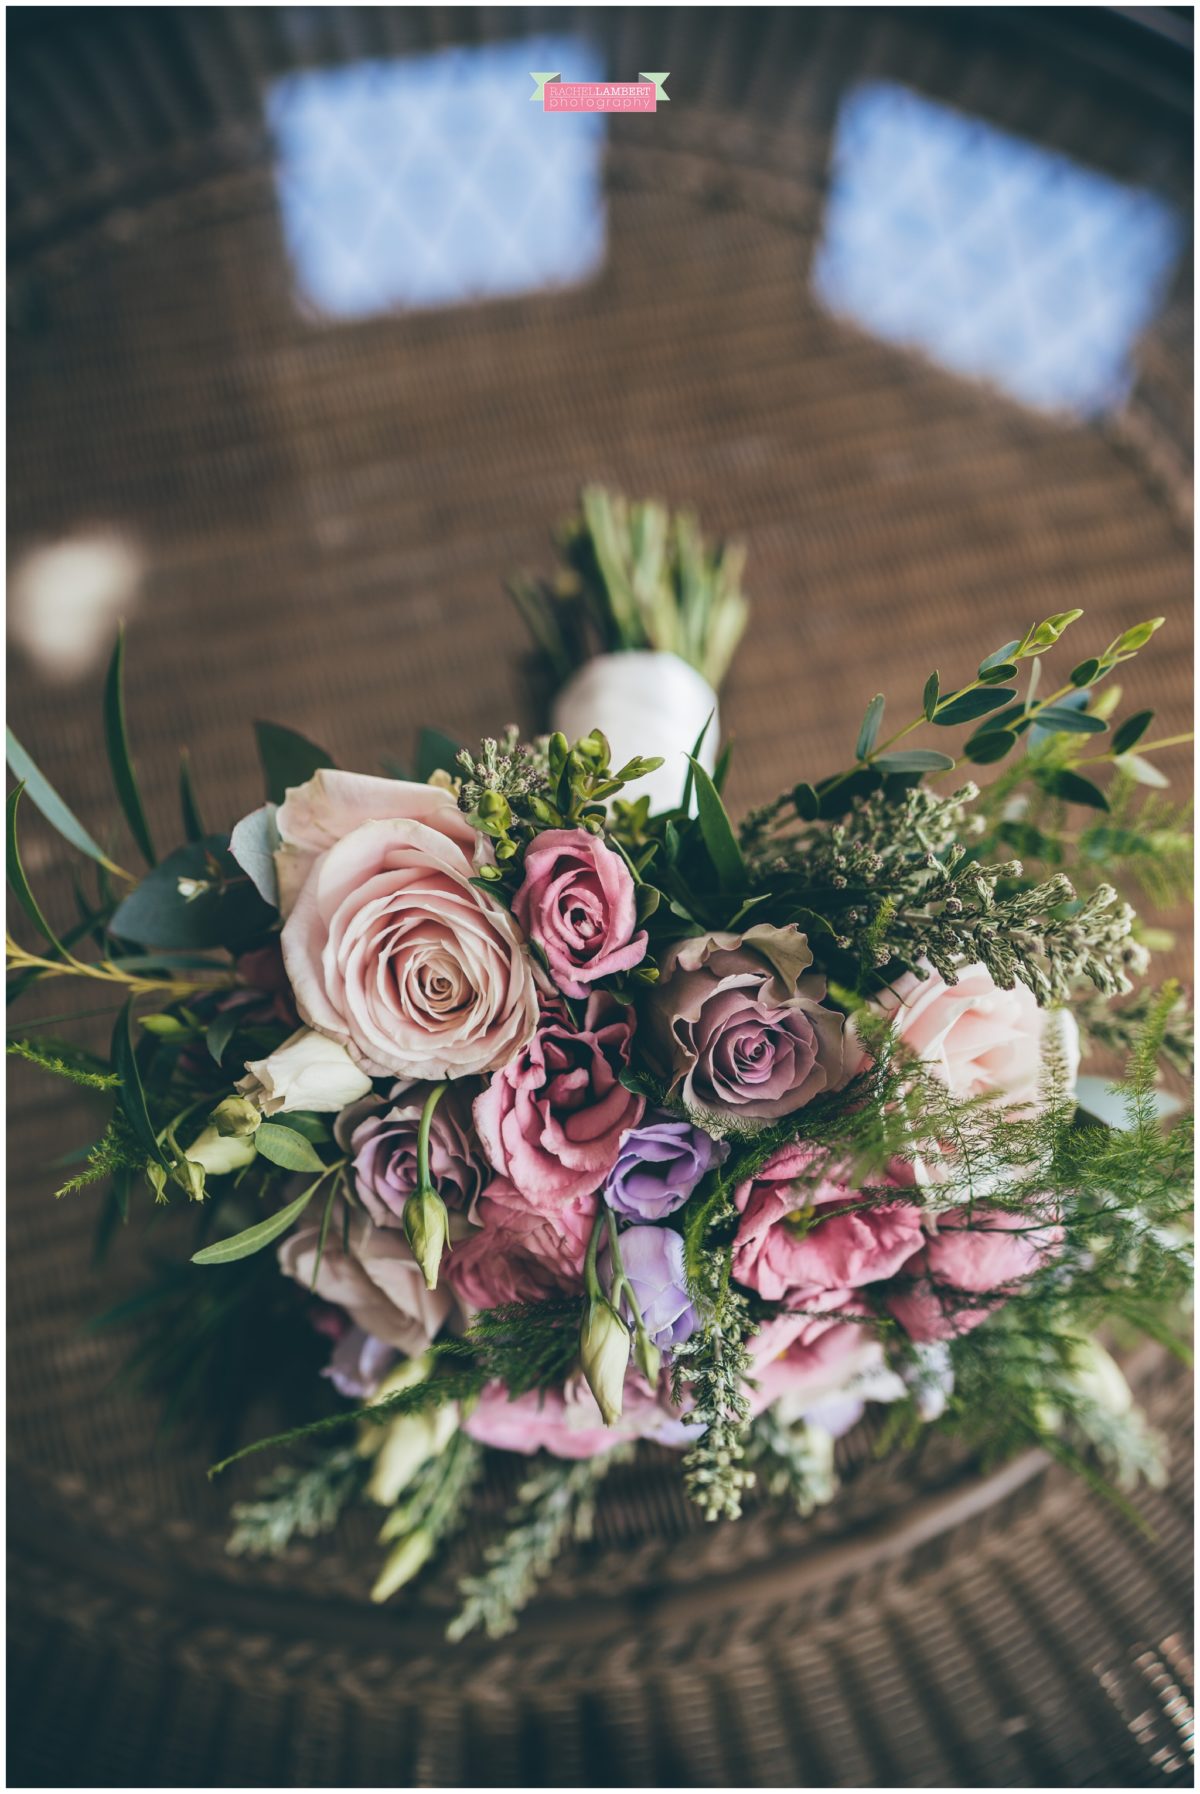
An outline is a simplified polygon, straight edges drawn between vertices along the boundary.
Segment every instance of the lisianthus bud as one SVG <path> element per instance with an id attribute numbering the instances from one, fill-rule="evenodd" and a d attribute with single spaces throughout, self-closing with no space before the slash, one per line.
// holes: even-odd
<path id="1" fill-rule="evenodd" d="M 404 1211 L 404 1228 L 409 1244 L 425 1278 L 427 1289 L 434 1290 L 437 1286 L 439 1267 L 448 1240 L 449 1218 L 445 1203 L 433 1187 L 425 1187 L 414 1192 L 407 1200 Z"/>
<path id="2" fill-rule="evenodd" d="M 433 1536 L 426 1530 L 421 1528 L 399 1541 L 385 1560 L 383 1567 L 371 1591 L 371 1600 L 376 1603 L 382 1603 L 417 1574 L 429 1559 L 435 1546 Z"/>
<path id="3" fill-rule="evenodd" d="M 209 1120 L 223 1138 L 239 1138 L 249 1136 L 255 1133 L 262 1120 L 262 1115 L 258 1107 L 245 1096 L 235 1096 L 224 1099 L 213 1111 Z"/>
<path id="4" fill-rule="evenodd" d="M 635 1356 L 638 1367 L 651 1385 L 656 1385 L 661 1368 L 662 1357 L 659 1349 L 643 1330 L 637 1337 L 635 1347 Z"/>
<path id="5" fill-rule="evenodd" d="M 250 1164 L 256 1157 L 256 1148 L 252 1137 L 223 1136 L 216 1125 L 209 1124 L 186 1149 L 186 1159 L 190 1164 L 198 1166 L 208 1175 L 219 1176 L 239 1170 Z"/>
<path id="6" fill-rule="evenodd" d="M 613 1426 L 622 1414 L 624 1381 L 630 1354 L 630 1335 L 627 1326 L 607 1299 L 595 1296 L 589 1303 L 581 1329 L 580 1352 L 583 1371 L 606 1426 Z"/>
<path id="7" fill-rule="evenodd" d="M 340 1110 L 370 1092 L 371 1080 L 351 1059 L 344 1047 L 311 1029 L 301 1028 L 265 1059 L 246 1062 L 246 1075 L 236 1086 L 240 1094 L 252 1100 L 266 1116 L 300 1110 L 329 1112 Z"/>
<path id="8" fill-rule="evenodd" d="M 426 1462 L 441 1455 L 458 1429 L 458 1411 L 454 1403 L 398 1417 L 386 1427 L 366 1489 L 366 1497 L 382 1506 L 391 1507 Z"/>

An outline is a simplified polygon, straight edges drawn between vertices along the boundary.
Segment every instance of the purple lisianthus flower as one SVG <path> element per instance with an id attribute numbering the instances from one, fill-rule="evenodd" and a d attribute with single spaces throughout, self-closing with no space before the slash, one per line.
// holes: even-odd
<path id="1" fill-rule="evenodd" d="M 395 1086 L 385 1107 L 377 1096 L 366 1098 L 342 1112 L 336 1128 L 337 1138 L 352 1153 L 356 1192 L 376 1227 L 402 1228 L 405 1203 L 417 1187 L 417 1140 L 424 1103 L 431 1087 L 424 1084 L 400 1085 Z M 470 1213 L 483 1186 L 487 1169 L 471 1128 L 468 1104 L 455 1089 L 446 1091 L 433 1113 L 430 1135 L 430 1168 L 435 1186 L 449 1208 Z"/>
<path id="2" fill-rule="evenodd" d="M 711 1168 L 724 1162 L 730 1150 L 728 1143 L 719 1141 L 687 1122 L 662 1116 L 647 1120 L 624 1136 L 615 1166 L 604 1192 L 607 1204 L 620 1215 L 645 1222 L 661 1220 L 684 1204 Z"/>
<path id="3" fill-rule="evenodd" d="M 395 1348 L 354 1324 L 338 1340 L 329 1362 L 321 1374 L 330 1380 L 339 1394 L 349 1399 L 364 1400 L 371 1397 L 399 1355 Z"/>
<path id="4" fill-rule="evenodd" d="M 687 1289 L 683 1237 L 669 1229 L 650 1226 L 635 1226 L 621 1233 L 619 1243 L 622 1263 L 647 1332 L 654 1344 L 664 1351 L 682 1343 L 694 1333 L 700 1322 Z M 606 1249 L 599 1266 L 602 1284 L 610 1294 L 614 1280 L 611 1256 Z M 622 1298 L 622 1312 L 632 1324 L 633 1317 L 626 1298 Z"/>

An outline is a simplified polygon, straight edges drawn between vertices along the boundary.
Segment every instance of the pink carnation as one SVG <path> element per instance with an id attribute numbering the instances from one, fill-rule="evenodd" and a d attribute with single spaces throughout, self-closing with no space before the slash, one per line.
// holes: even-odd
<path id="1" fill-rule="evenodd" d="M 960 1336 L 977 1326 L 1014 1294 L 1025 1279 L 1051 1261 L 1062 1244 L 1062 1229 L 1051 1221 L 1039 1224 L 1031 1217 L 1003 1210 L 966 1207 L 937 1216 L 936 1231 L 904 1269 L 915 1281 L 887 1298 L 887 1308 L 914 1341 L 928 1342 Z"/>
<path id="2" fill-rule="evenodd" d="M 623 1087 L 619 1077 L 629 1064 L 633 1029 L 630 1012 L 606 994 L 597 992 L 589 999 L 583 1028 L 577 1031 L 555 1011 L 544 1011 L 532 1041 L 497 1075 L 474 1103 L 474 1123 L 489 1159 L 496 1170 L 511 1181 L 532 1206 L 550 1215 L 600 1187 L 615 1165 L 623 1133 L 641 1120 L 646 1101 Z"/>
<path id="3" fill-rule="evenodd" d="M 918 1207 L 898 1201 L 855 1208 L 858 1192 L 830 1177 L 797 1190 L 795 1180 L 818 1164 L 818 1150 L 801 1142 L 778 1150 L 755 1177 L 737 1188 L 734 1199 L 742 1216 L 734 1242 L 733 1269 L 736 1278 L 768 1300 L 786 1303 L 790 1308 L 823 1311 L 842 1305 L 851 1290 L 892 1277 L 926 1243 Z"/>
<path id="4" fill-rule="evenodd" d="M 463 1304 L 477 1311 L 512 1302 L 537 1301 L 549 1295 L 581 1288 L 584 1262 L 596 1207 L 596 1198 L 578 1198 L 548 1215 L 531 1206 L 507 1179 L 498 1176 L 478 1198 L 475 1215 L 480 1227 L 454 1245 L 445 1266 L 445 1279 Z"/>
<path id="5" fill-rule="evenodd" d="M 594 981 L 630 970 L 646 956 L 647 932 L 636 930 L 636 898 L 633 877 L 621 857 L 586 829 L 549 830 L 541 834 L 525 853 L 523 882 L 513 901 L 513 913 L 527 936 L 543 950 L 553 982 L 568 997 L 583 999 Z"/>

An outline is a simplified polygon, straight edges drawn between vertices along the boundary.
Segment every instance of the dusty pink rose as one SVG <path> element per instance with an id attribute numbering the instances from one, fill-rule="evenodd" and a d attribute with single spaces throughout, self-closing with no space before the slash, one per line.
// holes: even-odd
<path id="1" fill-rule="evenodd" d="M 840 1089 L 856 1068 L 846 1057 L 845 1017 L 824 1005 L 825 978 L 806 971 L 813 959 L 805 937 L 793 926 L 781 929 L 763 923 L 742 934 L 717 933 L 685 941 L 666 953 L 660 981 L 645 1001 L 644 1014 L 651 1054 L 691 1112 L 719 1122 L 766 1122 L 798 1111 L 822 1092 Z"/>
<path id="2" fill-rule="evenodd" d="M 421 1354 L 455 1311 L 455 1302 L 441 1280 L 437 1289 L 430 1292 L 402 1232 L 377 1228 L 358 1212 L 350 1222 L 344 1248 L 343 1215 L 336 1212 L 331 1218 L 314 1285 L 313 1276 L 318 1257 L 320 1224 L 303 1225 L 285 1239 L 278 1250 L 278 1261 L 284 1273 L 325 1301 L 343 1310 L 362 1331 L 408 1355 Z"/>
<path id="3" fill-rule="evenodd" d="M 871 1327 L 863 1321 L 867 1310 L 851 1300 L 842 1308 L 821 1316 L 783 1315 L 765 1324 L 751 1341 L 752 1375 L 758 1387 L 750 1392 L 751 1413 L 758 1414 L 784 1396 L 795 1407 L 807 1403 L 814 1407 L 839 1393 L 855 1375 L 866 1369 L 874 1369 L 882 1359 L 881 1347 Z"/>
<path id="4" fill-rule="evenodd" d="M 481 1443 L 505 1450 L 531 1454 L 541 1448 L 561 1458 L 583 1459 L 595 1456 L 630 1438 L 648 1438 L 665 1445 L 687 1447 L 695 1442 L 697 1430 L 684 1424 L 666 1396 L 651 1391 L 639 1377 L 631 1374 L 625 1385 L 622 1416 L 613 1427 L 605 1427 L 594 1399 L 581 1377 L 573 1380 L 562 1390 L 534 1391 L 511 1400 L 503 1384 L 489 1384 L 464 1422 L 462 1429 Z"/>
<path id="5" fill-rule="evenodd" d="M 482 1192 L 473 1215 L 479 1226 L 454 1244 L 443 1273 L 464 1307 L 477 1311 L 512 1302 L 537 1301 L 547 1296 L 582 1289 L 584 1262 L 597 1203 L 595 1196 L 577 1198 L 547 1213 L 531 1206 L 507 1179 L 499 1176 Z"/>
<path id="6" fill-rule="evenodd" d="M 1062 1245 L 1062 1230 L 1051 1220 L 978 1206 L 941 1213 L 922 1250 L 903 1269 L 908 1282 L 887 1298 L 887 1309 L 915 1342 L 928 1342 L 955 1337 L 971 1330 L 1016 1293 L 1024 1280 L 1051 1261 Z"/>
<path id="7" fill-rule="evenodd" d="M 570 998 L 583 999 L 595 981 L 632 969 L 646 956 L 646 931 L 637 931 L 635 884 L 626 863 L 600 839 L 583 829 L 545 831 L 526 852 L 523 882 L 514 899 L 513 912 L 528 938 L 544 951 L 550 975 L 558 989 Z"/>
<path id="8" fill-rule="evenodd" d="M 741 1214 L 733 1249 L 733 1276 L 768 1300 L 787 1303 L 788 1308 L 824 1312 L 844 1305 L 853 1290 L 892 1277 L 925 1243 L 920 1209 L 901 1200 L 854 1208 L 859 1193 L 829 1176 L 813 1186 L 807 1179 L 821 1158 L 817 1150 L 801 1142 L 778 1150 L 754 1178 L 738 1187 L 733 1198 Z"/>
<path id="9" fill-rule="evenodd" d="M 312 1028 L 341 1043 L 367 1074 L 439 1080 L 483 1073 L 507 1062 L 529 1039 L 537 1020 L 534 974 L 518 929 L 504 909 L 472 884 L 480 842 L 447 793 L 429 786 L 324 770 L 288 794 L 276 817 L 283 843 L 277 858 L 287 920 L 281 937 L 284 960 L 300 1013 Z"/>
<path id="10" fill-rule="evenodd" d="M 893 1022 L 897 1035 L 913 1054 L 929 1065 L 957 1098 L 997 1095 L 1015 1106 L 1026 1106 L 1038 1097 L 1042 1043 L 1048 1019 L 1029 989 L 1019 982 L 1010 990 L 1001 990 L 983 965 L 974 965 L 959 971 L 957 984 L 950 986 L 931 967 L 924 981 L 914 972 L 906 973 L 873 1000 L 873 1005 Z M 1054 1018 L 1073 1083 L 1079 1062 L 1079 1035 L 1073 1015 L 1057 1011 Z"/>
<path id="11" fill-rule="evenodd" d="M 623 1133 L 640 1121 L 646 1102 L 620 1084 L 620 1076 L 629 1064 L 633 1029 L 630 1012 L 605 993 L 595 992 L 588 1001 L 583 1027 L 577 1030 L 553 1009 L 546 1011 L 530 1043 L 496 1075 L 474 1104 L 475 1127 L 493 1167 L 510 1180 L 532 1206 L 550 1214 L 598 1189 L 615 1166 Z"/>

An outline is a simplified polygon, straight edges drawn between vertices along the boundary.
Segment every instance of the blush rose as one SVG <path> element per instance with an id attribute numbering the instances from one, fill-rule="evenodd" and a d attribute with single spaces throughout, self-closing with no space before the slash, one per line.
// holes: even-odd
<path id="1" fill-rule="evenodd" d="M 596 981 L 632 969 L 646 956 L 647 934 L 636 927 L 636 891 L 632 875 L 621 857 L 585 829 L 544 831 L 526 851 L 523 881 L 513 900 L 513 912 L 526 935 L 543 950 L 552 981 L 568 998 L 583 999 Z"/>

